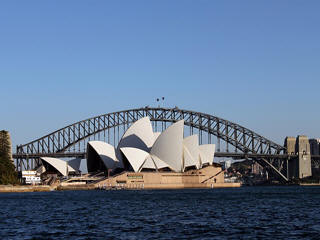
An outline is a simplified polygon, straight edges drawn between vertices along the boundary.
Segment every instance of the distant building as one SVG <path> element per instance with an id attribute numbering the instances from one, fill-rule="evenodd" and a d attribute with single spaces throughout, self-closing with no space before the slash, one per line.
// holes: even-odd
<path id="1" fill-rule="evenodd" d="M 227 169 L 231 167 L 232 161 L 230 160 L 226 160 L 225 163 L 225 168 Z"/>
<path id="2" fill-rule="evenodd" d="M 254 161 L 252 165 L 252 173 L 256 175 L 262 175 L 263 173 L 264 168 L 263 170 L 263 168 L 258 162 Z"/>
<path id="3" fill-rule="evenodd" d="M 227 160 L 225 161 L 221 161 L 218 163 L 222 165 L 222 169 L 225 170 L 226 170 L 231 167 L 232 161 L 231 160 Z"/>
<path id="4" fill-rule="evenodd" d="M 27 184 L 33 184 L 31 185 L 39 184 L 41 183 L 41 179 L 39 175 L 38 177 L 37 171 L 22 171 L 22 178 L 24 183 Z"/>

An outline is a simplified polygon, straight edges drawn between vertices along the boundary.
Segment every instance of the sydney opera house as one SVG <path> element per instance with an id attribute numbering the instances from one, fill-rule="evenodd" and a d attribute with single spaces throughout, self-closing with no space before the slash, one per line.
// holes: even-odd
<path id="1" fill-rule="evenodd" d="M 118 146 L 113 146 L 105 142 L 99 141 L 89 141 L 87 145 L 87 168 L 89 173 L 93 173 L 104 172 L 107 177 L 102 181 L 98 183 L 99 186 L 110 187 L 116 186 L 126 188 L 171 188 L 227 186 L 224 182 L 224 174 L 220 165 L 213 163 L 215 148 L 215 144 L 209 144 L 199 145 L 198 136 L 192 135 L 184 138 L 184 121 L 182 120 L 175 123 L 162 132 L 153 132 L 152 124 L 147 116 L 134 122 L 124 134 L 119 142 Z M 51 158 L 42 158 L 43 165 L 47 170 L 56 168 L 61 176 L 66 176 L 70 173 L 75 173 L 79 171 L 80 159 L 75 159 L 67 162 L 62 160 Z"/>

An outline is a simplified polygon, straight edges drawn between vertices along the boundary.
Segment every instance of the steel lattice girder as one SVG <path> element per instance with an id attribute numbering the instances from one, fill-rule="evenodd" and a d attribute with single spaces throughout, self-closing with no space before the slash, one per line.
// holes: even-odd
<path id="1" fill-rule="evenodd" d="M 111 128 L 117 127 L 130 124 L 143 117 L 148 116 L 151 121 L 174 122 L 183 119 L 185 120 L 185 125 L 201 130 L 213 135 L 229 144 L 233 145 L 237 149 L 245 153 L 278 154 L 286 149 L 282 146 L 277 144 L 246 128 L 235 123 L 207 114 L 175 108 L 151 108 L 142 108 L 110 113 L 98 116 L 74 123 L 38 139 L 26 144 L 17 147 L 17 153 L 57 153 L 65 151 L 75 144 L 93 135 Z"/>
<path id="2" fill-rule="evenodd" d="M 98 116 L 74 123 L 38 139 L 26 144 L 18 146 L 16 155 L 17 159 L 23 159 L 23 156 L 34 156 L 38 154 L 43 155 L 54 155 L 54 153 L 60 154 L 65 152 L 73 146 L 98 133 L 113 128 L 115 133 L 115 127 L 129 125 L 143 117 L 149 117 L 152 122 L 175 122 L 184 119 L 186 126 L 204 131 L 234 146 L 236 150 L 242 151 L 244 153 L 249 153 L 270 154 L 279 154 L 285 150 L 284 146 L 279 145 L 244 127 L 232 122 L 211 115 L 193 111 L 183 110 L 176 108 L 151 108 L 147 107 L 145 108 L 134 109 L 110 113 Z M 283 174 L 268 160 L 268 165 L 271 165 L 274 170 L 279 173 L 282 178 Z M 27 161 L 27 167 L 29 167 L 29 162 Z M 25 163 L 22 161 L 25 167 Z"/>
<path id="3" fill-rule="evenodd" d="M 234 146 L 236 150 L 242 151 L 243 153 L 260 154 L 270 155 L 270 158 L 265 158 L 260 160 L 274 170 L 283 178 L 285 178 L 282 174 L 280 169 L 273 165 L 272 159 L 271 155 L 284 154 L 285 148 L 244 127 L 237 124 L 218 117 L 203 113 L 193 111 L 183 110 L 176 108 L 152 108 L 147 107 L 110 113 L 98 116 L 74 123 L 38 139 L 26 144 L 18 146 L 16 155 L 18 159 L 22 159 L 22 156 L 41 154 L 47 154 L 51 155 L 55 153 L 60 154 L 65 152 L 73 146 L 96 134 L 113 128 L 115 133 L 115 127 L 129 125 L 143 117 L 149 117 L 152 122 L 175 122 L 184 119 L 186 126 L 204 131 Z"/>

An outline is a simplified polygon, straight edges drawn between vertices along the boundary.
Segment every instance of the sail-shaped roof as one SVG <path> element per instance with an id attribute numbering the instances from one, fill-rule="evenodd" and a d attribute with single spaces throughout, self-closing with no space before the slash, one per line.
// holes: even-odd
<path id="1" fill-rule="evenodd" d="M 198 168 L 200 168 L 201 164 L 200 165 L 199 150 L 199 143 L 198 136 L 196 135 L 191 135 L 191 136 L 184 138 L 183 141 L 185 157 L 185 167 L 195 166 Z M 190 155 L 190 157 L 187 156 Z M 190 158 L 191 156 L 191 160 Z"/>
<path id="2" fill-rule="evenodd" d="M 195 166 L 197 169 L 198 167 L 195 161 L 186 147 L 183 147 L 183 161 L 184 159 L 183 163 L 184 169 L 187 167 Z"/>
<path id="3" fill-rule="evenodd" d="M 79 158 L 74 159 L 70 160 L 67 162 L 68 166 L 68 172 L 78 172 L 80 168 L 81 160 L 83 159 Z"/>
<path id="4" fill-rule="evenodd" d="M 132 124 L 124 134 L 120 141 L 118 145 L 118 149 L 125 147 L 129 147 L 136 148 L 149 152 L 149 151 L 152 146 L 154 142 L 154 134 L 153 132 L 151 123 L 148 117 L 145 117 L 138 120 Z"/>
<path id="5" fill-rule="evenodd" d="M 150 153 L 166 163 L 173 170 L 177 172 L 181 172 L 183 167 L 182 161 L 183 153 L 183 136 L 184 124 L 184 120 L 180 120 L 170 126 L 158 137 L 153 146 Z"/>
<path id="6" fill-rule="evenodd" d="M 88 149 L 90 149 L 89 147 L 91 147 L 100 158 L 103 163 L 104 163 L 105 167 L 109 169 L 113 169 L 117 167 L 119 163 L 115 153 L 115 148 L 111 145 L 105 142 L 99 141 L 89 141 L 88 143 Z M 95 164 L 91 161 L 97 161 L 97 160 L 92 153 L 88 150 L 87 163 L 89 173 L 91 171 L 97 171 L 91 167 Z"/>
<path id="7" fill-rule="evenodd" d="M 144 168 L 159 169 L 167 167 L 176 172 L 183 172 L 188 167 L 192 167 L 201 168 L 203 164 L 211 164 L 214 156 L 215 144 L 199 145 L 198 135 L 193 135 L 183 139 L 184 129 L 184 119 L 173 124 L 162 132 L 153 132 L 151 122 L 147 116 L 138 120 L 131 125 L 129 129 L 125 132 L 116 149 L 111 145 L 104 142 L 96 141 L 92 141 L 88 143 L 88 171 L 93 170 L 99 170 L 106 171 L 100 166 L 104 165 L 108 169 L 114 169 L 118 167 L 127 167 L 129 163 L 136 173 Z M 98 162 L 98 164 L 92 164 L 92 160 Z"/>
<path id="8" fill-rule="evenodd" d="M 68 174 L 68 166 L 66 161 L 57 158 L 47 157 L 41 157 L 40 159 L 45 162 L 52 166 L 54 168 L 64 176 L 67 176 Z"/>
<path id="9" fill-rule="evenodd" d="M 207 163 L 212 164 L 214 156 L 215 148 L 215 144 L 203 144 L 205 145 L 200 145 L 199 148 L 200 156 L 202 165 Z"/>
<path id="10" fill-rule="evenodd" d="M 152 169 L 156 169 L 155 163 L 154 162 L 150 155 L 146 158 L 146 159 L 142 166 L 141 166 L 140 170 L 145 169 L 143 168 Z"/>
<path id="11" fill-rule="evenodd" d="M 161 169 L 164 168 L 169 167 L 169 165 L 165 163 L 165 162 L 161 160 L 157 157 L 153 155 L 151 155 L 151 157 L 153 160 L 155 164 L 157 169 Z"/>
<path id="12" fill-rule="evenodd" d="M 162 132 L 154 132 L 154 143 L 156 141 L 159 136 L 160 136 Z"/>
<path id="13" fill-rule="evenodd" d="M 149 155 L 149 153 L 144 151 L 140 149 L 128 147 L 125 147 L 120 149 L 123 153 L 127 159 L 134 170 L 136 172 L 138 172 L 144 162 Z"/>

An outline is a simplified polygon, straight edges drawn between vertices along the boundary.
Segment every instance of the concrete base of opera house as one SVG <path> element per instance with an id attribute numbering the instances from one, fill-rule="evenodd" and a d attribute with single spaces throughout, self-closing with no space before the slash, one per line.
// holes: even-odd
<path id="1" fill-rule="evenodd" d="M 104 190 L 119 189 L 133 190 L 144 189 L 149 190 L 166 189 L 179 189 L 198 188 L 198 189 L 205 188 L 228 188 L 241 187 L 240 183 L 226 183 L 206 184 L 201 184 L 203 183 L 197 184 L 187 184 L 189 183 L 183 184 L 147 184 L 149 183 L 142 185 L 137 184 L 127 185 L 120 185 L 112 186 L 102 185 L 98 186 L 98 189 L 106 189 Z"/>
<path id="2" fill-rule="evenodd" d="M 110 177 L 106 179 L 95 184 L 96 188 L 103 189 L 172 189 L 195 188 L 211 188 L 234 187 L 240 187 L 240 183 L 224 183 L 224 173 L 220 167 L 208 166 L 198 170 L 190 170 L 183 173 L 167 172 L 141 172 L 137 173 L 131 172 L 124 172 L 118 175 Z"/>
<path id="3" fill-rule="evenodd" d="M 169 172 L 141 172 L 137 173 L 133 172 L 123 172 L 119 174 L 97 182 L 95 184 L 91 183 L 86 184 L 86 181 L 68 182 L 61 182 L 50 186 L 46 185 L 26 186 L 14 186 L 10 185 L 4 186 L 0 186 L 0 192 L 37 192 L 42 191 L 65 190 L 83 190 L 106 189 L 133 189 L 174 189 L 197 188 L 217 188 L 236 187 L 240 187 L 240 183 L 224 183 L 224 173 L 220 167 L 214 166 L 208 166 L 198 170 L 189 170 L 183 173 Z"/>

